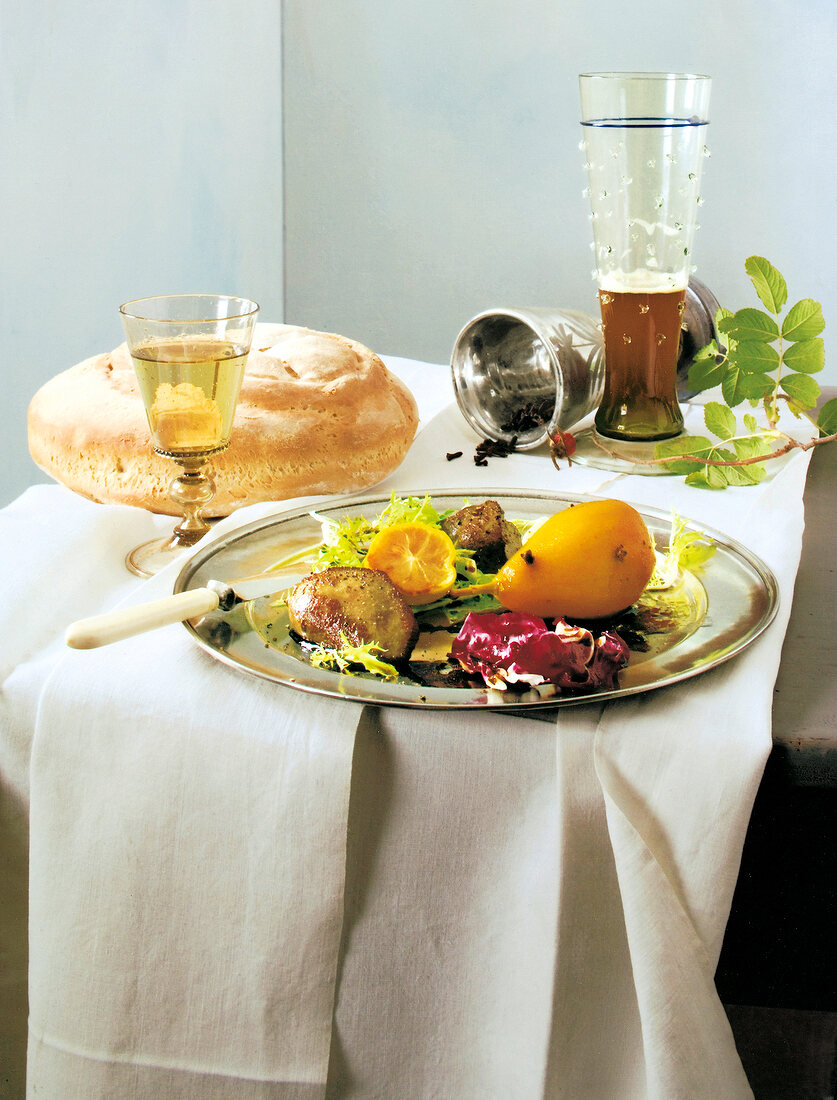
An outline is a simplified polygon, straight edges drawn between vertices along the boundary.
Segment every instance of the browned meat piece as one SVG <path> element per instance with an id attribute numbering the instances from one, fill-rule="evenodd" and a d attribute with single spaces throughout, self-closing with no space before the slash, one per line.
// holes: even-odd
<path id="1" fill-rule="evenodd" d="M 407 659 L 419 636 L 419 627 L 411 608 L 386 574 L 381 571 L 359 567 L 332 567 L 307 576 L 293 588 L 286 599 L 291 628 L 308 641 L 336 649 L 344 645 L 344 638 L 354 645 L 373 642 L 381 648 L 381 656 L 390 660 Z"/>
<path id="2" fill-rule="evenodd" d="M 463 507 L 442 522 L 442 526 L 455 544 L 465 549 L 474 550 L 474 561 L 483 572 L 490 573 L 496 572 L 523 544 L 516 526 L 506 520 L 499 504 L 493 500 L 488 500 L 481 504 Z"/>

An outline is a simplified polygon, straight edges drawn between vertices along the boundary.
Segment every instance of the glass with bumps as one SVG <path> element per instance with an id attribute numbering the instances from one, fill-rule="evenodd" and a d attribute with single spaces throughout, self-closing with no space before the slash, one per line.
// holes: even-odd
<path id="1" fill-rule="evenodd" d="M 677 398 L 676 374 L 685 296 L 690 274 L 702 165 L 708 153 L 705 141 L 711 81 L 708 76 L 664 73 L 586 73 L 579 76 L 583 135 L 581 147 L 585 155 L 606 365 L 604 392 L 594 421 L 601 436 L 632 441 L 658 440 L 678 435 L 684 424 Z"/>

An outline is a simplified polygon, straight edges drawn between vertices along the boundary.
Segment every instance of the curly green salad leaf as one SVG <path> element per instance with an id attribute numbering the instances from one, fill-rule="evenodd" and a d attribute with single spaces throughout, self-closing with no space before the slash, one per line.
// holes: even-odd
<path id="1" fill-rule="evenodd" d="M 309 514 L 321 524 L 322 541 L 278 561 L 271 566 L 270 570 L 278 570 L 302 561 L 311 561 L 315 572 L 333 566 L 359 567 L 363 565 L 369 546 L 376 535 L 384 528 L 403 522 L 425 522 L 436 526 L 443 517 L 433 506 L 428 493 L 424 498 L 399 498 L 393 492 L 389 506 L 375 519 L 357 515 L 348 515 L 338 520 L 322 516 L 314 510 Z"/>
<path id="2" fill-rule="evenodd" d="M 717 549 L 714 540 L 703 531 L 695 529 L 687 530 L 687 522 L 672 508 L 672 522 L 668 551 L 663 555 L 658 553 L 656 568 L 645 590 L 660 591 L 674 587 L 683 571 L 693 571 L 699 568 L 711 558 Z"/>
<path id="3" fill-rule="evenodd" d="M 440 527 L 443 520 L 457 509 L 452 508 L 441 512 L 434 507 L 429 492 L 422 497 L 409 496 L 401 497 L 392 492 L 389 504 L 376 518 L 348 514 L 340 519 L 325 517 L 312 510 L 311 515 L 321 523 L 323 541 L 275 563 L 271 568 L 278 569 L 308 560 L 314 573 L 334 566 L 363 567 L 370 543 L 381 530 L 399 523 L 411 522 Z M 309 658 L 312 664 L 344 671 L 361 668 L 385 679 L 393 679 L 397 674 L 395 667 L 374 655 L 381 650 L 376 644 L 354 646 L 347 642 L 338 649 L 320 648 L 311 651 Z M 413 610 L 423 627 L 441 628 L 463 623 L 468 614 L 503 610 L 493 594 L 483 593 L 463 600 L 447 596 Z M 482 572 L 475 563 L 473 551 L 457 547 L 455 561 L 457 578 L 455 588 L 489 583 L 495 575 Z M 535 524 L 525 521 L 514 521 L 524 539 Z M 285 602 L 283 595 L 272 602 L 275 607 Z"/>
<path id="4" fill-rule="evenodd" d="M 362 566 L 372 540 L 382 530 L 397 524 L 409 522 L 438 526 L 446 513 L 440 514 L 433 505 L 428 493 L 424 498 L 410 497 L 402 498 L 393 493 L 389 504 L 377 518 L 371 519 L 360 516 L 347 516 L 339 520 L 322 517 L 316 511 L 310 514 L 322 523 L 323 538 L 314 561 L 315 570 L 336 566 Z"/>
<path id="5" fill-rule="evenodd" d="M 343 639 L 344 644 L 338 649 L 321 646 L 311 650 L 309 660 L 313 666 L 332 668 L 338 671 L 350 671 L 354 668 L 362 667 L 368 672 L 385 680 L 396 680 L 399 672 L 393 665 L 375 656 L 382 649 L 374 643 L 366 643 L 359 645 L 352 645 L 344 634 Z"/>
<path id="6" fill-rule="evenodd" d="M 393 492 L 388 506 L 375 518 L 349 514 L 339 519 L 325 517 L 313 510 L 310 514 L 322 524 L 322 542 L 279 561 L 270 568 L 277 570 L 307 559 L 312 562 L 312 571 L 317 572 L 330 567 L 363 567 L 370 544 L 377 534 L 386 528 L 405 522 L 421 523 L 440 528 L 443 520 L 456 510 L 451 509 L 441 512 L 434 507 L 429 493 L 422 497 L 400 497 Z M 494 597 L 484 595 L 461 601 L 446 596 L 415 611 L 419 617 L 446 607 L 450 609 L 450 623 L 462 621 L 469 611 L 481 611 L 500 608 Z M 475 564 L 473 551 L 457 547 L 455 561 L 457 577 L 456 588 L 491 582 L 495 574 L 482 573 Z M 524 521 L 514 521 L 524 539 L 535 524 Z"/>

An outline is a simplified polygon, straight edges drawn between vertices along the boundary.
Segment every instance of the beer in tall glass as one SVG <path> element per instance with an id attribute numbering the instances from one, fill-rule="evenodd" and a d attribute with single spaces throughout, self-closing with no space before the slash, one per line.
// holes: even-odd
<path id="1" fill-rule="evenodd" d="M 685 293 L 692 267 L 692 247 L 698 205 L 701 168 L 707 152 L 705 142 L 710 86 L 709 77 L 660 73 L 582 74 L 580 81 L 585 154 L 606 362 L 604 394 L 595 418 L 596 430 L 604 436 L 629 440 L 656 440 L 678 435 L 684 425 L 676 394 L 676 375 Z"/>

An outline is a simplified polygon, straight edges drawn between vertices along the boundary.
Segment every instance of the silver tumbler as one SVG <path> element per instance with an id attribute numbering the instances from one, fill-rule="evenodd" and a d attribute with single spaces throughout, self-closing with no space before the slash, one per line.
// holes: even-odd
<path id="1" fill-rule="evenodd" d="M 452 355 L 451 366 L 455 394 L 462 413 L 475 430 L 488 439 L 515 442 L 516 449 L 530 449 L 542 444 L 555 430 L 567 431 L 598 406 L 604 384 L 604 356 L 600 329 L 593 318 L 574 310 L 514 309 L 488 310 L 469 321 L 457 338 Z"/>
<path id="2" fill-rule="evenodd" d="M 599 319 L 578 311 L 543 308 L 510 308 L 484 311 L 470 320 L 458 335 L 452 352 L 451 367 L 454 390 L 460 410 L 477 433 L 490 440 L 502 441 L 522 450 L 538 447 L 556 431 L 569 431 L 598 408 L 604 385 L 604 349 Z M 692 395 L 688 385 L 688 371 L 696 351 L 718 336 L 713 319 L 719 304 L 710 290 L 694 278 L 687 288 L 678 364 L 678 397 L 682 400 Z"/>

